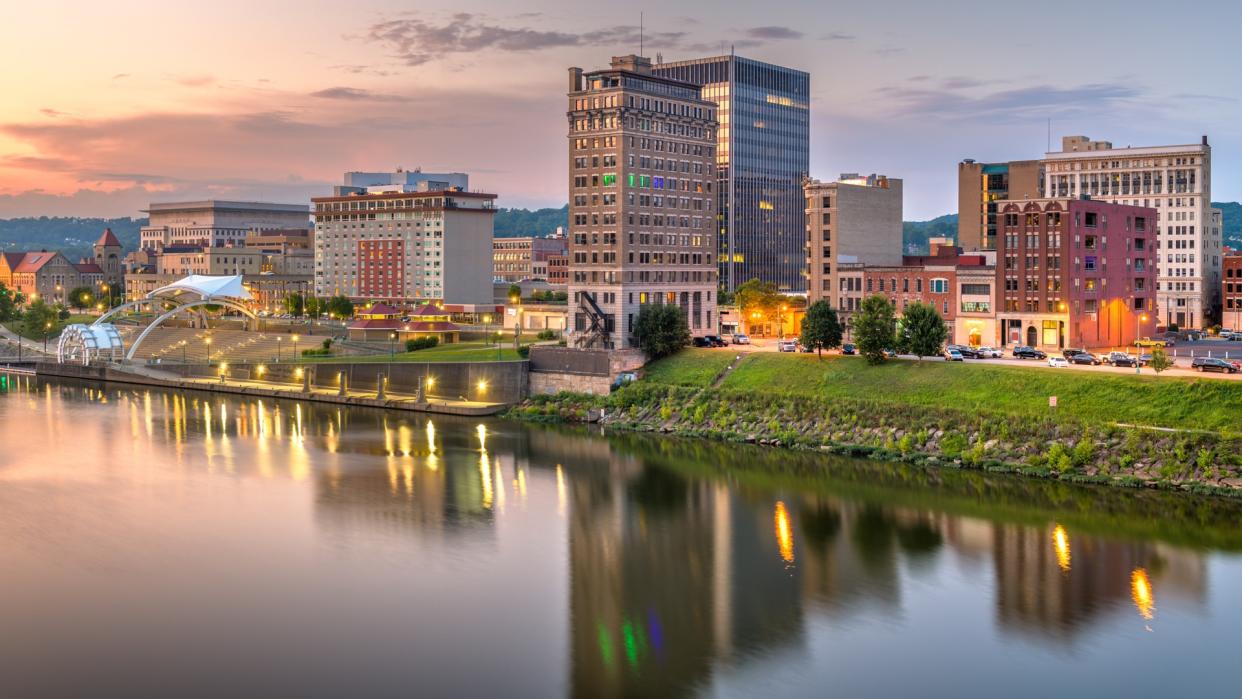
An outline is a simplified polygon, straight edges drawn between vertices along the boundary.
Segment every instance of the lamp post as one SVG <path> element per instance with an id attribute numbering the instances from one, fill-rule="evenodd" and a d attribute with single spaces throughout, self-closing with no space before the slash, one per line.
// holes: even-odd
<path id="1" fill-rule="evenodd" d="M 1141 335 L 1141 326 L 1147 319 L 1147 315 L 1144 313 L 1136 313 L 1136 332 L 1135 341 L 1137 342 Z M 1136 374 L 1141 373 L 1141 350 L 1139 356 L 1135 358 L 1135 362 Z"/>
<path id="2" fill-rule="evenodd" d="M 281 357 L 281 343 L 283 339 L 282 337 L 276 337 L 277 345 L 277 352 L 276 363 L 280 363 Z"/>
<path id="3" fill-rule="evenodd" d="M 297 355 L 297 345 L 299 338 L 298 334 L 294 334 L 291 338 L 292 343 L 293 357 L 296 362 Z"/>
<path id="4" fill-rule="evenodd" d="M 52 326 L 52 322 L 47 322 L 45 325 L 45 332 L 43 344 L 43 350 L 45 355 L 47 352 L 47 343 L 50 335 L 50 331 Z"/>
<path id="5" fill-rule="evenodd" d="M 395 343 L 398 336 L 397 332 L 393 331 L 389 333 L 390 345 L 390 359 L 395 358 Z"/>
<path id="6" fill-rule="evenodd" d="M 187 341 L 183 340 L 180 343 L 182 351 L 183 359 L 183 364 L 187 363 L 186 355 L 187 349 Z"/>
<path id="7" fill-rule="evenodd" d="M 211 364 L 211 348 L 212 340 L 209 336 L 204 339 L 204 341 L 206 348 L 206 362 L 208 366 Z"/>

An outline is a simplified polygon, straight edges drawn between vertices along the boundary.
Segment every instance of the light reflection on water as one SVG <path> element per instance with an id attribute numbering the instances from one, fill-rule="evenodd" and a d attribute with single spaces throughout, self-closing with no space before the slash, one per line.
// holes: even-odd
<path id="1" fill-rule="evenodd" d="M 0 434 L 7 448 L 0 466 L 0 615 L 3 695 L 244 693 L 390 695 L 624 696 L 637 695 L 1045 696 L 1049 694 L 1167 696 L 1193 686 L 1195 696 L 1236 694 L 1235 655 L 1242 543 L 1237 506 L 1154 494 L 1088 490 L 1068 486 L 641 436 L 600 437 L 498 421 L 462 420 L 196 394 L 23 380 L 0 396 Z"/>

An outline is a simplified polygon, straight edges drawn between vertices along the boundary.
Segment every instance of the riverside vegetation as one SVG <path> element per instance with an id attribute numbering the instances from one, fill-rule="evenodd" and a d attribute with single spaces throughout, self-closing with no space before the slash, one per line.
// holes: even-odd
<path id="1" fill-rule="evenodd" d="M 728 372 L 735 355 L 714 350 L 685 350 L 648 366 L 642 379 L 607 396 L 572 394 L 534 397 L 509 412 L 515 418 L 547 422 L 601 422 L 610 429 L 673 434 L 952 468 L 1011 473 L 1074 482 L 1171 489 L 1242 497 L 1242 382 L 1060 371 L 1052 369 L 902 361 L 870 366 L 858 358 L 753 353 Z M 1049 407 L 1049 396 L 1057 396 L 1057 408 Z"/>

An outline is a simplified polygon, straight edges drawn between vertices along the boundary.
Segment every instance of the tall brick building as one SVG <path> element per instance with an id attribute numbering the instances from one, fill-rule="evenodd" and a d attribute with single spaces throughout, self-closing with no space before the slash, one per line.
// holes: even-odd
<path id="1" fill-rule="evenodd" d="M 1105 347 L 1131 344 L 1137 337 L 1153 334 L 1157 325 L 1156 300 L 1157 216 L 1154 208 L 1123 205 L 1088 199 L 1048 199 L 999 202 L 996 275 L 997 323 L 1001 345 L 1025 344 L 1046 349 L 1069 347 Z"/>
<path id="2" fill-rule="evenodd" d="M 716 292 L 718 286 L 715 199 L 716 103 L 703 99 L 697 85 L 653 74 L 648 58 L 632 55 L 614 58 L 610 68 L 584 74 L 578 67 L 569 70 L 568 110 L 570 229 L 569 287 L 572 340 L 579 347 L 625 348 L 633 346 L 632 328 L 642 306 L 650 304 L 676 305 L 694 336 L 713 334 L 717 327 Z"/>

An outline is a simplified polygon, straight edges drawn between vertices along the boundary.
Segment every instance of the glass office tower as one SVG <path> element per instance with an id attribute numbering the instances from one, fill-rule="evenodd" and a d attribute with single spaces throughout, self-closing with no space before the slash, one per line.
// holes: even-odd
<path id="1" fill-rule="evenodd" d="M 804 292 L 806 288 L 805 218 L 802 181 L 809 171 L 809 73 L 731 55 L 654 65 L 653 73 L 703 86 L 703 97 L 718 103 L 718 214 L 720 285 L 730 291 L 751 278 L 772 282 L 783 292 Z"/>

